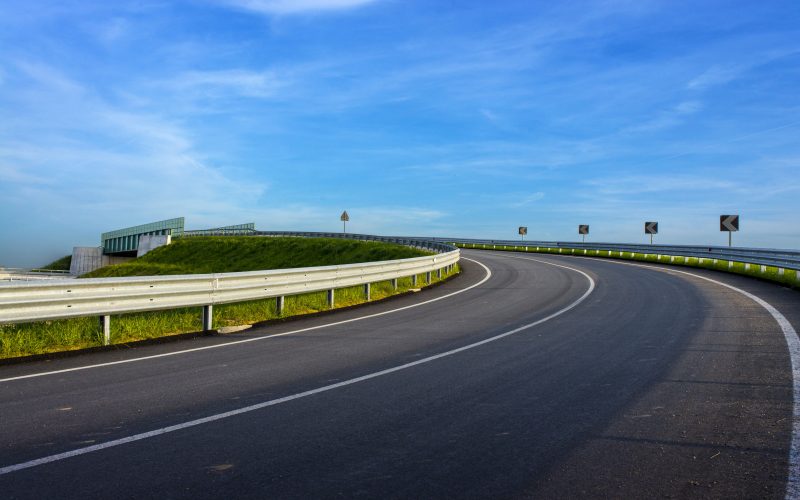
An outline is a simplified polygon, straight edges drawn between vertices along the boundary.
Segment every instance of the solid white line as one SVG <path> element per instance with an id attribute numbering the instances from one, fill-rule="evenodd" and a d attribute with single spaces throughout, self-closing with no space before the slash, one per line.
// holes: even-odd
<path id="1" fill-rule="evenodd" d="M 136 362 L 184 354 L 213 349 L 228 347 L 241 344 L 275 338 L 344 324 L 394 313 L 428 304 L 463 293 L 483 284 L 491 278 L 492 274 L 488 267 L 472 259 L 464 257 L 461 258 L 477 263 L 487 272 L 482 280 L 464 289 L 439 297 L 415 304 L 391 310 L 350 319 L 281 333 L 227 342 L 222 344 L 200 347 L 165 353 L 115 361 L 37 373 L 0 379 L 0 383 L 83 370 Z"/>
<path id="2" fill-rule="evenodd" d="M 772 305 L 754 294 L 728 284 L 703 276 L 688 272 L 665 267 L 646 265 L 600 258 L 577 256 L 577 257 L 603 261 L 618 264 L 664 272 L 681 274 L 690 276 L 713 283 L 739 293 L 752 300 L 764 308 L 774 319 L 782 330 L 790 356 L 793 388 L 793 400 L 792 433 L 789 454 L 788 474 L 785 499 L 800 499 L 800 339 L 796 331 L 787 318 Z"/>
<path id="3" fill-rule="evenodd" d="M 216 421 L 313 395 L 358 383 L 427 363 L 487 344 L 515 334 L 548 321 L 572 309 L 581 303 L 591 294 L 595 287 L 595 282 L 589 275 L 582 271 L 570 267 L 543 261 L 537 261 L 545 264 L 570 270 L 580 273 L 588 279 L 589 286 L 586 292 L 578 299 L 566 307 L 544 318 L 490 338 L 412 362 L 326 386 L 230 411 L 166 427 L 107 442 L 0 468 L 1 475 L 98 451 Z M 484 267 L 490 277 L 491 273 L 486 266 L 479 262 L 469 259 Z"/>

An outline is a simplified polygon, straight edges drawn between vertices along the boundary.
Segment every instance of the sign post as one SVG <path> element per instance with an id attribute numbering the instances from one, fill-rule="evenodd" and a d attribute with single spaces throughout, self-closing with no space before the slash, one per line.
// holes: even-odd
<path id="1" fill-rule="evenodd" d="M 649 234 L 650 236 L 650 243 L 652 246 L 653 242 L 653 236 L 654 234 L 658 234 L 658 222 L 652 221 L 650 222 L 645 222 L 645 234 Z"/>
<path id="2" fill-rule="evenodd" d="M 589 225 L 585 225 L 581 224 L 583 225 L 579 225 L 578 232 L 582 237 L 582 241 L 585 242 L 585 236 L 590 233 L 589 232 Z"/>
<path id="3" fill-rule="evenodd" d="M 346 222 L 350 221 L 349 220 L 349 216 L 346 210 L 341 214 L 340 219 L 343 223 L 343 232 L 346 233 Z"/>
<path id="4" fill-rule="evenodd" d="M 729 247 L 733 246 L 732 245 L 732 232 L 739 231 L 739 215 L 720 215 L 720 231 L 727 231 L 729 236 Z"/>
<path id="5" fill-rule="evenodd" d="M 521 238 L 524 242 L 524 238 L 528 231 L 528 228 L 523 226 L 521 226 L 518 228 L 518 232 L 521 237 Z"/>

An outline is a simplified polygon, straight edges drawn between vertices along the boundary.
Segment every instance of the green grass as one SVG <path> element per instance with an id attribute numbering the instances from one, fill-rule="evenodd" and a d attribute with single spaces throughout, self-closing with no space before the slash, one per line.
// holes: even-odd
<path id="1" fill-rule="evenodd" d="M 56 260 L 38 269 L 43 270 L 69 270 L 71 265 L 72 255 L 70 254 Z"/>
<path id="2" fill-rule="evenodd" d="M 729 262 L 728 260 L 705 258 L 690 257 L 662 255 L 660 259 L 658 254 L 649 254 L 626 252 L 613 251 L 609 254 L 608 250 L 586 250 L 586 254 L 583 249 L 536 247 L 527 248 L 510 246 L 474 244 L 455 244 L 460 248 L 497 250 L 502 251 L 517 251 L 531 253 L 545 253 L 609 258 L 666 264 L 708 269 L 739 274 L 775 282 L 796 289 L 800 289 L 800 281 L 797 270 L 784 269 L 782 274 L 778 267 L 738 262 Z"/>
<path id="3" fill-rule="evenodd" d="M 187 249 L 204 252 L 225 249 L 230 259 L 230 264 L 196 254 L 197 265 L 192 267 L 199 272 L 222 272 L 230 270 L 249 270 L 247 266 L 303 267 L 307 266 L 385 260 L 418 256 L 428 254 L 406 247 L 381 243 L 323 239 L 319 241 L 298 238 L 214 237 L 194 237 L 176 241 L 171 246 L 186 242 L 178 248 L 177 254 L 188 260 Z M 91 317 L 22 324 L 0 325 L 0 358 L 14 357 L 78 349 L 102 345 L 102 335 L 97 317 Z M 127 314 L 111 316 L 111 342 L 117 344 L 198 331 L 202 329 L 200 308 L 186 308 L 174 310 Z M 247 324 L 328 310 L 326 291 L 286 297 L 283 312 L 280 316 L 276 313 L 276 299 L 269 299 L 214 306 L 214 328 Z M 132 266 L 136 261 L 113 267 L 115 275 L 133 275 L 128 273 L 157 269 L 165 274 L 175 266 L 188 269 L 175 263 L 176 255 L 159 256 L 147 265 Z M 390 280 L 371 284 L 371 300 L 378 300 L 412 289 L 412 278 L 398 279 L 398 290 L 393 290 Z M 365 302 L 363 285 L 335 290 L 335 309 Z M 276 248 L 282 251 L 294 250 L 297 260 L 289 260 L 278 254 Z M 227 243 L 232 240 L 244 240 L 243 249 L 236 251 Z M 425 274 L 417 276 L 417 288 L 425 286 Z M 458 273 L 460 268 L 456 267 L 448 276 L 443 269 L 441 280 Z M 432 284 L 441 281 L 433 271 L 431 280 Z M 163 249 L 158 249 L 137 261 L 142 261 Z M 311 257 L 315 251 L 321 253 L 315 263 Z M 260 248 L 264 249 L 265 256 L 253 255 Z"/>
<path id="4" fill-rule="evenodd" d="M 230 237 L 188 237 L 176 239 L 172 244 L 155 249 L 144 256 L 124 263 L 105 267 L 84 275 L 82 277 L 111 277 L 213 273 L 250 271 L 332 265 L 399 259 L 429 255 L 431 253 L 396 244 L 327 238 L 255 237 Z"/>

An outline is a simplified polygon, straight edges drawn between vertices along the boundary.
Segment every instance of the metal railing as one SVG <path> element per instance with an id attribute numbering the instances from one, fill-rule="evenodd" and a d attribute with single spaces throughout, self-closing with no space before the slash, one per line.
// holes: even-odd
<path id="1" fill-rule="evenodd" d="M 259 236 L 286 237 L 340 238 L 343 239 L 351 239 L 363 241 L 373 241 L 398 244 L 439 253 L 449 252 L 457 248 L 446 239 L 419 237 L 389 236 L 381 236 L 347 233 L 281 231 L 255 231 L 252 235 Z"/>
<path id="2" fill-rule="evenodd" d="M 0 267 L 0 281 L 21 281 L 46 280 L 70 278 L 71 276 L 68 270 L 55 270 L 31 268 L 12 268 Z"/>
<path id="3" fill-rule="evenodd" d="M 391 280 L 395 289 L 399 278 L 412 277 L 412 284 L 416 286 L 417 276 L 423 274 L 429 284 L 433 272 L 450 271 L 459 260 L 460 252 L 456 247 L 442 243 L 424 242 L 412 239 L 410 244 L 439 252 L 433 255 L 403 259 L 343 265 L 215 274 L 61 280 L 50 282 L 32 282 L 0 283 L 0 324 L 17 323 L 90 316 L 100 316 L 106 345 L 109 341 L 110 315 L 114 314 L 172 309 L 199 306 L 203 308 L 203 330 L 211 330 L 213 305 L 262 299 L 276 298 L 278 313 L 283 309 L 284 296 L 327 291 L 329 306 L 334 306 L 335 289 L 363 285 L 368 299 L 370 283 Z M 369 237 L 363 239 L 400 243 L 400 239 Z M 327 234 L 323 233 L 286 233 L 295 236 Z M 347 238 L 355 238 L 360 235 L 348 235 Z"/>
<path id="4" fill-rule="evenodd" d="M 646 254 L 655 254 L 725 260 L 735 262 L 763 265 L 796 270 L 800 270 L 800 251 L 789 250 L 710 246 L 668 245 L 650 245 L 615 243 L 554 242 L 540 241 L 494 240 L 459 238 L 431 238 L 435 241 L 462 244 L 484 245 L 488 248 L 506 246 L 541 248 L 560 248 L 631 252 Z"/>

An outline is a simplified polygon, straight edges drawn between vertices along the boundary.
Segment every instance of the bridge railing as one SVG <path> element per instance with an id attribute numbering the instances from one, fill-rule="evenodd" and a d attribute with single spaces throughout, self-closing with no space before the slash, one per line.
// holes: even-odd
<path id="1" fill-rule="evenodd" d="M 538 248 L 561 248 L 611 251 L 691 257 L 707 259 L 714 259 L 800 270 L 800 251 L 792 250 L 710 246 L 668 245 L 656 245 L 594 242 L 590 243 L 576 242 L 501 240 L 471 239 L 465 238 L 431 238 L 435 241 L 454 243 L 484 245 L 488 248 L 503 246 L 509 246 Z"/>

